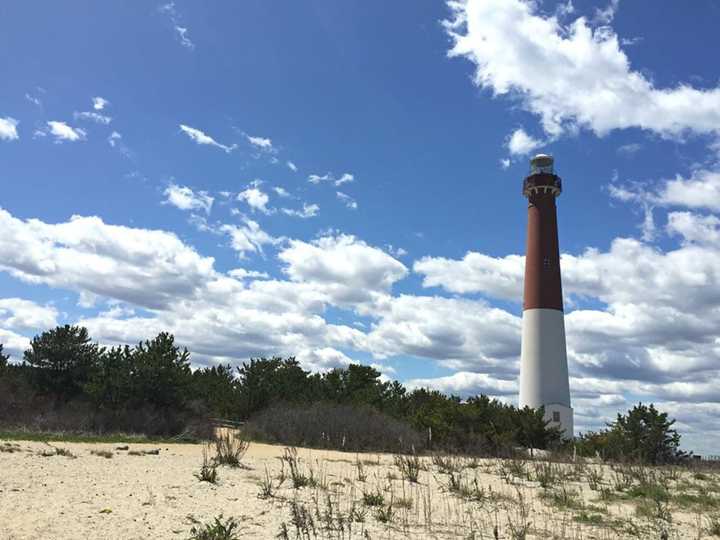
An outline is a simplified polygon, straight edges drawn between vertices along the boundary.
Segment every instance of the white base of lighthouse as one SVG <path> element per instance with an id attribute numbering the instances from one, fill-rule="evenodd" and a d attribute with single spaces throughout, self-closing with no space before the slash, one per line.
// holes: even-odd
<path id="1" fill-rule="evenodd" d="M 551 426 L 560 427 L 566 438 L 572 438 L 574 431 L 573 412 L 571 408 L 563 311 L 554 309 L 536 308 L 523 311 L 519 403 L 520 408 L 527 406 L 535 409 L 544 406 L 546 419 L 551 421 Z"/>

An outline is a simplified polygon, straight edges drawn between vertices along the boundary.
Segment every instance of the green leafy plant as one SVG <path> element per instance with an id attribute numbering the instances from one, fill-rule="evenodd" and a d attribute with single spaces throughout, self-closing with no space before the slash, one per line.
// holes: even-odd
<path id="1" fill-rule="evenodd" d="M 189 540 L 239 540 L 239 524 L 233 517 L 224 520 L 222 514 L 218 517 L 215 517 L 212 523 L 191 527 L 190 536 Z"/>

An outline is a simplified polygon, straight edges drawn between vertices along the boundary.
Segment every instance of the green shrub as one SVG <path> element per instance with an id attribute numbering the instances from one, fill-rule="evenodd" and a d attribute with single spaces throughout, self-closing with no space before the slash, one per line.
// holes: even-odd
<path id="1" fill-rule="evenodd" d="M 208 524 L 192 528 L 190 532 L 190 536 L 189 540 L 239 540 L 239 524 L 235 519 L 231 518 L 224 520 L 222 514 L 218 517 L 215 517 L 213 522 Z"/>

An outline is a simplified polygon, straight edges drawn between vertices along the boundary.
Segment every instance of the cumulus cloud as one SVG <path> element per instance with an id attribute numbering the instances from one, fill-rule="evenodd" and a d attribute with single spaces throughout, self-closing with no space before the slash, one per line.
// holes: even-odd
<path id="1" fill-rule="evenodd" d="M 315 372 L 325 372 L 337 368 L 341 368 L 353 363 L 352 359 L 343 353 L 331 347 L 324 347 L 322 348 L 300 350 L 295 359 L 299 361 L 303 368 Z"/>
<path id="2" fill-rule="evenodd" d="M 475 84 L 497 96 L 510 95 L 518 98 L 525 109 L 538 116 L 546 133 L 553 136 L 585 127 L 601 136 L 615 129 L 637 127 L 665 136 L 678 136 L 687 131 L 698 133 L 718 133 L 720 124 L 720 88 L 700 89 L 684 84 L 669 88 L 658 88 L 643 74 L 633 69 L 616 33 L 607 25 L 616 7 L 613 2 L 609 10 L 597 12 L 596 19 L 604 25 L 594 28 L 581 16 L 565 26 L 554 16 L 541 15 L 537 3 L 524 0 L 466 0 L 447 2 L 452 14 L 444 26 L 454 42 L 448 55 L 469 59 L 475 66 Z"/>
<path id="3" fill-rule="evenodd" d="M 706 209 L 714 211 L 720 211 L 720 171 L 713 169 L 697 169 L 687 178 L 678 175 L 674 179 L 666 180 L 654 185 L 639 183 L 609 184 L 608 189 L 611 197 L 626 202 L 635 202 L 643 205 L 673 207 L 684 207 L 694 209 Z"/>
<path id="4" fill-rule="evenodd" d="M 259 183 L 256 182 L 246 189 L 238 194 L 237 199 L 239 201 L 243 201 L 247 203 L 253 211 L 258 211 L 265 214 L 269 214 L 275 211 L 267 207 L 269 201 L 269 197 L 266 193 L 259 189 Z"/>
<path id="5" fill-rule="evenodd" d="M 57 320 L 58 314 L 57 310 L 54 306 L 50 305 L 43 306 L 29 300 L 18 298 L 0 298 L 0 327 L 5 329 L 22 330 L 43 330 L 57 326 Z"/>
<path id="6" fill-rule="evenodd" d="M 55 142 L 60 143 L 64 141 L 68 141 L 73 142 L 85 140 L 87 132 L 80 128 L 75 128 L 70 126 L 64 122 L 58 121 L 47 121 L 48 133 L 55 137 Z"/>
<path id="7" fill-rule="evenodd" d="M 291 161 L 287 161 L 287 167 L 294 172 L 297 172 L 298 169 L 295 163 Z"/>
<path id="8" fill-rule="evenodd" d="M 23 356 L 23 352 L 29 348 L 30 343 L 30 339 L 23 335 L 17 333 L 11 330 L 8 330 L 0 327 L 0 341 L 3 345 L 3 352 L 11 357 L 11 360 L 21 360 Z"/>
<path id="9" fill-rule="evenodd" d="M 0 140 L 10 141 L 19 139 L 19 137 L 17 129 L 18 121 L 11 117 L 0 117 Z"/>
<path id="10" fill-rule="evenodd" d="M 413 268 L 415 272 L 423 275 L 423 287 L 435 287 L 440 286 L 453 293 L 465 293 L 482 292 L 499 299 L 516 301 L 521 297 L 524 272 L 524 256 L 512 255 L 505 257 L 497 258 L 474 252 L 469 252 L 460 260 L 450 259 L 439 257 L 423 257 L 415 262 Z"/>
<path id="11" fill-rule="evenodd" d="M 203 210 L 206 214 L 210 214 L 214 198 L 204 191 L 195 192 L 190 188 L 186 186 L 180 186 L 172 183 L 163 191 L 167 199 L 162 204 L 169 204 L 183 210 Z"/>
<path id="12" fill-rule="evenodd" d="M 188 126 L 184 124 L 180 124 L 180 129 L 197 144 L 214 146 L 223 150 L 228 153 L 232 152 L 236 148 L 235 144 L 228 146 L 220 143 L 199 129 Z"/>
<path id="13" fill-rule="evenodd" d="M 402 263 L 380 249 L 371 246 L 351 235 L 335 235 L 322 237 L 312 242 L 290 240 L 288 246 L 278 254 L 279 259 L 287 264 L 284 270 L 292 281 L 312 283 L 328 294 L 339 304 L 352 304 L 369 300 L 373 293 L 388 291 L 393 283 L 407 276 L 407 269 Z"/>
<path id="14" fill-rule="evenodd" d="M 273 237 L 264 231 L 257 222 L 247 218 L 243 219 L 243 225 L 227 224 L 220 226 L 218 230 L 228 235 L 230 238 L 231 247 L 242 256 L 247 252 L 263 252 L 263 245 L 267 244 L 274 245 L 280 242 L 280 239 Z"/>
<path id="15" fill-rule="evenodd" d="M 406 382 L 407 388 L 427 388 L 440 391 L 444 393 L 464 397 L 482 394 L 492 396 L 513 396 L 517 394 L 518 388 L 516 379 L 501 379 L 485 373 L 459 371 L 451 375 L 442 377 L 423 379 L 411 379 Z"/>
<path id="16" fill-rule="evenodd" d="M 521 156 L 529 153 L 543 145 L 543 141 L 534 138 L 526 133 L 522 128 L 518 128 L 509 136 L 506 145 L 511 155 L 516 156 Z"/>
<path id="17" fill-rule="evenodd" d="M 190 297 L 213 275 L 213 259 L 199 256 L 192 248 L 185 245 L 173 234 L 167 232 L 105 224 L 100 218 L 74 216 L 67 222 L 52 224 L 33 219 L 21 220 L 0 208 L 0 268 L 26 283 L 41 284 L 111 298 L 150 308 L 159 308 L 179 298 Z"/>
<path id="18" fill-rule="evenodd" d="M 97 111 L 101 111 L 105 109 L 110 103 L 109 101 L 102 97 L 98 96 L 92 98 L 93 109 Z"/>

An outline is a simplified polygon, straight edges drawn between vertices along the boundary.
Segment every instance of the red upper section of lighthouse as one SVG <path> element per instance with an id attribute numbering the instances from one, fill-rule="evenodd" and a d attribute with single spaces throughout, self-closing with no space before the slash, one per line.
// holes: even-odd
<path id="1" fill-rule="evenodd" d="M 528 199 L 528 221 L 523 309 L 553 309 L 563 311 L 563 306 L 556 208 L 556 197 L 561 193 L 561 178 L 547 170 L 531 173 L 523 182 L 523 193 Z M 552 168 L 552 158 L 548 157 Z"/>

